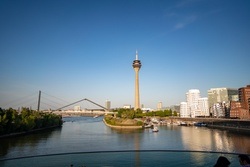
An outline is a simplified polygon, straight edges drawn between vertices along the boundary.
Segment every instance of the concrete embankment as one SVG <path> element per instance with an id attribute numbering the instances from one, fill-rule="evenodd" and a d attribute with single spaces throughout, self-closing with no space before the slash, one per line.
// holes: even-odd
<path id="1" fill-rule="evenodd" d="M 206 124 L 208 128 L 221 129 L 236 131 L 245 132 L 250 133 L 250 120 L 229 119 L 220 118 L 176 118 L 172 117 L 165 120 L 169 123 L 185 122 L 189 125 L 193 125 L 195 121 L 196 122 L 202 122 Z"/>
<path id="2" fill-rule="evenodd" d="M 121 129 L 142 129 L 142 126 L 125 126 L 127 125 L 121 126 L 109 125 L 105 120 L 104 118 L 103 121 L 104 122 L 106 126 L 108 126 L 112 128 Z"/>

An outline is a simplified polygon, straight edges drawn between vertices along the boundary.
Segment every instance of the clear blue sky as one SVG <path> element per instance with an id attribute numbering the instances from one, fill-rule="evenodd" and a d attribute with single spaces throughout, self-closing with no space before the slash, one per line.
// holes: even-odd
<path id="1" fill-rule="evenodd" d="M 146 107 L 156 108 L 158 101 L 162 102 L 164 106 L 174 105 L 186 100 L 185 93 L 190 89 L 200 89 L 202 97 L 207 97 L 207 90 L 216 87 L 241 88 L 250 83 L 250 0 L 244 0 L 100 0 L 30 0 L 0 0 L 0 9 L 0 107 L 10 107 L 5 105 L 12 100 L 24 97 L 40 90 L 69 102 L 73 102 L 84 98 L 88 98 L 103 105 L 107 99 L 111 101 L 112 107 L 122 107 L 125 103 L 134 106 L 134 72 L 132 65 L 137 48 L 142 65 L 140 72 L 140 90 L 141 102 Z"/>

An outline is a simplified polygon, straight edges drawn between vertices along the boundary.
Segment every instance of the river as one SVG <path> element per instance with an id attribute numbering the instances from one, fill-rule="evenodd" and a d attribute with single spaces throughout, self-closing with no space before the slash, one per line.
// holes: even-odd
<path id="1" fill-rule="evenodd" d="M 47 131 L 43 131 L 27 135 L 14 137 L 12 138 L 0 139 L 1 144 L 0 151 L 0 166 L 7 167 L 17 163 L 17 157 L 30 157 L 34 159 L 33 156 L 42 156 L 50 154 L 61 155 L 61 154 L 82 152 L 95 153 L 108 151 L 112 153 L 118 151 L 123 151 L 123 158 L 128 154 L 136 154 L 135 150 L 149 150 L 156 151 L 167 150 L 164 156 L 172 157 L 185 157 L 186 154 L 193 157 L 192 159 L 199 159 L 194 163 L 207 161 L 207 164 L 212 165 L 216 160 L 219 155 L 226 155 L 232 162 L 233 160 L 232 166 L 237 166 L 237 155 L 225 153 L 241 153 L 250 154 L 250 135 L 236 132 L 231 132 L 224 130 L 211 129 L 203 127 L 190 127 L 171 125 L 159 126 L 159 132 L 155 133 L 150 129 L 129 130 L 121 129 L 120 130 L 107 127 L 102 121 L 103 117 L 94 118 L 90 117 L 69 117 L 64 119 L 63 127 Z M 152 152 L 146 155 L 145 158 L 149 154 L 151 159 L 156 158 L 158 163 L 161 156 L 159 152 L 152 154 Z M 224 153 L 209 155 L 201 155 L 204 153 L 197 154 L 196 151 L 213 152 L 222 152 Z M 174 151 L 187 151 L 185 150 L 192 151 L 191 153 L 182 152 L 175 156 L 176 152 Z M 139 165 L 137 163 L 131 166 L 146 166 L 148 164 L 142 165 L 143 160 L 141 160 Z M 105 161 L 99 159 L 99 164 L 87 166 L 98 166 Z M 105 157 L 104 153 L 98 153 L 104 157 Z M 119 154 L 112 154 L 113 158 Z M 10 160 L 13 157 L 16 162 Z M 72 157 L 70 163 L 74 163 Z M 206 160 L 209 156 L 211 160 Z M 36 159 L 31 162 L 36 163 Z M 195 166 L 205 166 L 201 164 Z M 95 155 L 96 158 L 101 156 Z M 49 160 L 46 156 L 44 159 Z"/>

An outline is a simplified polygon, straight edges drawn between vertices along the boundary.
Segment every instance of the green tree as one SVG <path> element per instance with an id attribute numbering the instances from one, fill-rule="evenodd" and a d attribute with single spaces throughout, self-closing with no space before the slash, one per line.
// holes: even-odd
<path id="1" fill-rule="evenodd" d="M 13 110 L 12 115 L 12 132 L 19 132 L 20 131 L 21 123 L 22 121 L 20 116 L 16 110 Z"/>
<path id="2" fill-rule="evenodd" d="M 173 113 L 171 109 L 168 111 L 170 112 L 170 116 L 173 116 Z"/>
<path id="3" fill-rule="evenodd" d="M 28 115 L 30 116 L 26 116 L 23 121 L 24 125 L 24 130 L 27 131 L 33 130 L 35 126 L 35 117 L 32 115 Z"/>
<path id="4" fill-rule="evenodd" d="M 0 108 L 0 134 L 4 134 L 5 132 L 5 128 L 8 121 L 6 118 L 5 113 L 6 111 Z"/>
<path id="5" fill-rule="evenodd" d="M 137 109 L 135 113 L 135 118 L 142 118 L 143 117 L 143 113 L 141 109 Z"/>
<path id="6" fill-rule="evenodd" d="M 22 108 L 20 115 L 16 110 L 15 110 L 11 108 L 7 110 L 4 110 L 0 108 L 0 135 L 2 135 L 17 132 L 28 131 L 40 128 L 48 127 L 53 126 L 58 126 L 62 125 L 63 121 L 61 116 L 56 115 L 52 113 L 44 113 L 35 111 L 28 108 Z"/>

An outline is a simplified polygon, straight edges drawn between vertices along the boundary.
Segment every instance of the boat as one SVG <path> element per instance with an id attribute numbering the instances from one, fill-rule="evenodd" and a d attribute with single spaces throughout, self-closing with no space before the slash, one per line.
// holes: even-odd
<path id="1" fill-rule="evenodd" d="M 158 132 L 159 131 L 158 127 L 155 126 L 152 131 L 154 132 Z"/>
<path id="2" fill-rule="evenodd" d="M 96 115 L 92 118 L 98 118 L 100 116 Z"/>
<path id="3" fill-rule="evenodd" d="M 185 122 L 181 122 L 180 121 L 179 126 L 187 126 L 187 123 Z"/>
<path id="4" fill-rule="evenodd" d="M 159 124 L 159 122 L 156 118 L 152 118 L 151 122 L 154 124 Z"/>
<path id="5" fill-rule="evenodd" d="M 202 122 L 201 122 L 194 123 L 194 126 L 201 127 L 206 127 L 207 125 L 207 124 Z"/>
<path id="6" fill-rule="evenodd" d="M 146 124 L 142 127 L 147 128 L 153 128 L 153 125 L 151 124 Z"/>

